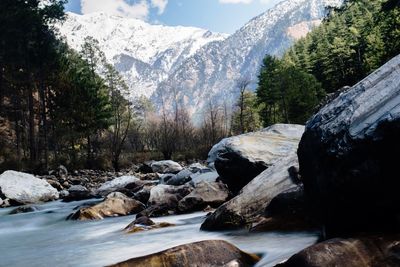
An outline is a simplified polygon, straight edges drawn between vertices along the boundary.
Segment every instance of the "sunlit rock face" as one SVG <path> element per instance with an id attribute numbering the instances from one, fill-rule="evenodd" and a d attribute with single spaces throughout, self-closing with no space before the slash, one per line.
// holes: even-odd
<path id="1" fill-rule="evenodd" d="M 400 147 L 400 56 L 397 56 L 365 79 L 345 92 L 322 108 L 307 124 L 305 133 L 300 143 L 298 152 L 301 176 L 304 182 L 306 195 L 332 235 L 339 233 L 357 231 L 382 229 L 389 230 L 397 226 L 398 220 L 400 195 L 398 191 L 400 184 L 398 168 L 398 158 L 396 154 Z"/>
<path id="2" fill-rule="evenodd" d="M 272 166 L 259 175 L 243 188 L 237 196 L 222 205 L 204 221 L 201 227 L 202 230 L 214 231 L 218 230 L 235 229 L 250 225 L 256 219 L 263 214 L 265 209 L 274 197 L 286 190 L 296 187 L 296 184 L 289 170 L 298 166 L 296 151 L 293 151 L 285 157 L 281 159 Z"/>
<path id="3" fill-rule="evenodd" d="M 0 192 L 4 197 L 20 204 L 31 204 L 48 201 L 55 200 L 59 198 L 59 194 L 57 190 L 50 185 L 47 181 L 37 178 L 30 174 L 20 172 L 12 171 L 7 171 L 0 175 Z"/>
<path id="4" fill-rule="evenodd" d="M 301 137 L 304 131 L 304 126 L 300 125 L 282 124 L 276 124 L 260 131 L 245 134 L 224 139 L 213 147 L 209 153 L 207 161 L 210 165 L 214 165 L 222 181 L 227 184 L 229 188 L 233 193 L 237 193 L 254 178 L 267 168 L 274 165 L 274 163 L 296 151 Z"/>

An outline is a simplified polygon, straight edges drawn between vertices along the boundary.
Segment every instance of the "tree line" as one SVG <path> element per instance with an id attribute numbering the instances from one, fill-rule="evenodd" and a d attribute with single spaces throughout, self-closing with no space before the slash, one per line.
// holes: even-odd
<path id="1" fill-rule="evenodd" d="M 326 93 L 331 93 L 345 86 L 352 86 L 389 60 L 400 53 L 400 0 L 347 0 L 340 8 L 328 8 L 329 13 L 320 26 L 316 28 L 305 37 L 298 41 L 280 58 L 267 55 L 264 60 L 259 76 L 259 82 L 257 92 L 257 96 L 264 125 L 268 125 L 279 122 L 292 123 L 305 123 L 312 114 Z"/>

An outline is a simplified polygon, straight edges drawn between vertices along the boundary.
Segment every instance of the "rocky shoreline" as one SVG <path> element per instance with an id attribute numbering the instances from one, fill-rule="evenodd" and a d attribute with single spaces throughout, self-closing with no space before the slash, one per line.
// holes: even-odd
<path id="1" fill-rule="evenodd" d="M 320 230 L 321 242 L 303 250 L 277 266 L 355 266 L 400 266 L 399 205 L 400 196 L 397 192 L 400 185 L 396 165 L 397 158 L 390 151 L 396 151 L 400 146 L 398 139 L 400 135 L 400 55 L 355 86 L 344 91 L 336 98 L 328 103 L 310 119 L 306 126 L 277 124 L 257 132 L 224 139 L 211 150 L 206 164 L 196 163 L 184 166 L 174 161 L 156 161 L 144 163 L 129 171 L 120 173 L 89 171 L 80 171 L 69 174 L 65 167 L 60 166 L 58 170 L 45 177 L 35 177 L 29 174 L 8 171 L 0 175 L 0 206 L 19 205 L 20 212 L 28 212 L 37 203 L 59 199 L 70 201 L 98 198 L 98 203 L 78 208 L 68 219 L 87 221 L 136 214 L 136 219 L 124 229 L 128 234 L 175 226 L 167 223 L 154 223 L 151 218 L 176 214 L 216 209 L 208 215 L 200 228 L 205 231 L 221 231 L 231 229 L 247 229 L 252 232 Z M 260 259 L 256 256 L 246 253 L 225 242 L 211 240 L 179 246 L 154 254 L 126 261 L 114 266 L 252 266 Z"/>

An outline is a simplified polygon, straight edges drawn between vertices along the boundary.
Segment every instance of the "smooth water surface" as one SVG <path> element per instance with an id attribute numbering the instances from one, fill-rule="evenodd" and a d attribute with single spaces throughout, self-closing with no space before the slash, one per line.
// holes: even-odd
<path id="1" fill-rule="evenodd" d="M 66 221 L 65 218 L 78 206 L 89 201 L 67 203 L 53 202 L 36 206 L 38 211 L 23 214 L 7 215 L 12 209 L 0 209 L 0 266 L 86 266 L 103 266 L 126 260 L 135 257 L 157 252 L 174 246 L 192 242 L 210 239 L 222 239 L 232 243 L 247 252 L 264 254 L 263 260 L 256 266 L 272 266 L 313 243 L 318 239 L 314 233 L 283 234 L 275 233 L 258 233 L 250 234 L 246 232 L 204 232 L 199 230 L 201 223 L 204 219 L 205 213 L 197 213 L 186 215 L 172 216 L 154 219 L 157 222 L 168 222 L 178 225 L 173 227 L 132 234 L 127 234 L 122 231 L 128 224 L 134 220 L 135 216 L 111 218 L 100 221 L 81 222 L 77 221 Z"/>

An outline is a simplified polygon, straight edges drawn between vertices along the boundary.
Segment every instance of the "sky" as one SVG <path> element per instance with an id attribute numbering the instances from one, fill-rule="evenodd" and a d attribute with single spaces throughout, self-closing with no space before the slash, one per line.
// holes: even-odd
<path id="1" fill-rule="evenodd" d="M 70 0 L 66 5 L 66 10 L 72 12 L 80 14 L 84 14 L 101 11 L 117 15 L 141 19 L 153 24 L 160 24 L 172 26 L 177 26 L 177 25 L 198 27 L 221 33 L 233 33 L 254 17 L 264 12 L 282 0 Z"/>

